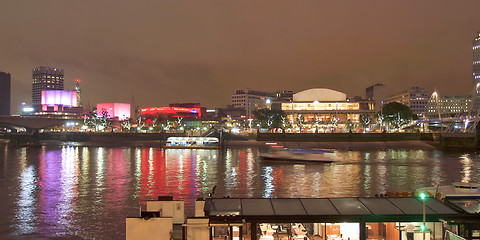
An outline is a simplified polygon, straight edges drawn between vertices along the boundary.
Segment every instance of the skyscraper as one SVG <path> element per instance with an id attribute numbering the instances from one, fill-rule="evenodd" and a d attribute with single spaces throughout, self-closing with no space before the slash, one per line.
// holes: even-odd
<path id="1" fill-rule="evenodd" d="M 10 115 L 11 94 L 11 77 L 10 73 L 0 72 L 0 115 Z"/>
<path id="2" fill-rule="evenodd" d="M 63 69 L 54 68 L 41 66 L 34 69 L 33 70 L 32 96 L 32 104 L 37 105 L 41 104 L 41 94 L 43 90 L 64 90 L 64 73 Z"/>
<path id="3" fill-rule="evenodd" d="M 478 36 L 474 38 L 473 43 L 473 50 L 472 65 L 473 63 L 472 72 L 473 93 L 472 96 L 472 110 L 477 116 L 480 112 L 479 110 L 480 106 L 480 32 L 477 32 Z"/>

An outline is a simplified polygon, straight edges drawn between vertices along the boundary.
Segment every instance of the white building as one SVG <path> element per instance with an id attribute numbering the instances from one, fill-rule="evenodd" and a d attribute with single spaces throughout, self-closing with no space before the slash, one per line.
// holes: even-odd
<path id="1" fill-rule="evenodd" d="M 276 101 L 276 94 L 274 93 L 258 91 L 247 89 L 241 89 L 234 92 L 236 93 L 232 95 L 232 104 L 234 108 L 238 108 L 245 109 L 248 117 L 251 118 L 254 110 L 270 107 L 270 104 L 274 101 Z"/>

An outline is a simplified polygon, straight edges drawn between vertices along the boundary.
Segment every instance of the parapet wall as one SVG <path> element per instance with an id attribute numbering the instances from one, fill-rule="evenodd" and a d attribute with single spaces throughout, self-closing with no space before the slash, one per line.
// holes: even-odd
<path id="1" fill-rule="evenodd" d="M 258 133 L 256 141 L 265 141 L 288 142 L 359 142 L 371 142 L 394 141 L 409 141 L 413 140 L 428 141 L 433 141 L 433 137 L 431 133 Z"/>

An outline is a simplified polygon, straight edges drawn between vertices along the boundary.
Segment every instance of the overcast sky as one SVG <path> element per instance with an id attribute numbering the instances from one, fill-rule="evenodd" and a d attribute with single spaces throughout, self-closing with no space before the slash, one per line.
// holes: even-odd
<path id="1" fill-rule="evenodd" d="M 39 66 L 50 66 L 65 69 L 65 89 L 73 90 L 73 79 L 81 79 L 83 103 L 94 107 L 97 102 L 130 102 L 133 95 L 139 107 L 162 106 L 177 102 L 199 102 L 206 107 L 223 107 L 231 103 L 231 96 L 235 89 L 248 88 L 265 91 L 286 90 L 300 91 L 311 88 L 330 88 L 350 95 L 365 96 L 365 88 L 376 83 L 384 83 L 392 94 L 416 86 L 438 91 L 440 95 L 466 95 L 471 93 L 472 79 L 472 41 L 480 29 L 480 0 L 474 0 L 406 0 L 399 1 L 389 0 L 287 1 L 283 0 L 267 1 L 229 0 L 210 1 L 196 0 L 161 0 L 143 1 L 121 0 L 102 1 L 46 0 L 24 1 L 5 0 L 0 3 L 0 71 L 12 73 L 12 113 L 17 113 L 21 102 L 31 103 L 32 69 Z"/>

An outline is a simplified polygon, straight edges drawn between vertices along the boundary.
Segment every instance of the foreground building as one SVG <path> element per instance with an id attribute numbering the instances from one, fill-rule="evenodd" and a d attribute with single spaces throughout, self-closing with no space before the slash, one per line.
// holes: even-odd
<path id="1" fill-rule="evenodd" d="M 318 239 L 344 239 L 357 240 L 378 239 L 401 240 L 407 239 L 407 231 L 411 232 L 415 239 L 472 239 L 478 237 L 477 233 L 480 228 L 480 216 L 474 212 L 479 205 L 478 198 L 456 199 L 443 203 L 435 198 L 428 198 L 421 200 L 415 197 L 356 197 L 334 198 L 216 198 L 198 199 L 195 203 L 195 217 L 184 219 L 184 202 L 176 201 L 161 196 L 158 201 L 147 201 L 147 211 L 141 212 L 141 216 L 126 218 L 126 239 L 176 239 L 199 240 L 226 239 L 234 240 L 283 239 L 307 240 Z M 425 213 L 425 230 L 422 230 L 423 220 L 423 213 Z"/>
<path id="2" fill-rule="evenodd" d="M 4 115 L 9 116 L 11 113 L 10 109 L 11 101 L 11 77 L 10 73 L 0 72 L 0 115 Z"/>
<path id="3" fill-rule="evenodd" d="M 285 112 L 289 120 L 296 132 L 304 130 L 301 129 L 307 129 L 307 131 L 318 131 L 323 132 L 338 131 L 349 128 L 348 124 L 352 124 L 357 125 L 361 124 L 361 115 L 367 115 L 372 119 L 374 114 L 374 104 L 372 100 L 359 99 L 351 100 L 347 98 L 345 93 L 339 92 L 334 90 L 323 88 L 310 89 L 294 94 L 292 102 L 280 103 L 281 110 Z"/>
<path id="4" fill-rule="evenodd" d="M 427 104 L 429 100 L 429 93 L 423 88 L 415 87 L 406 90 L 402 92 L 395 95 L 389 97 L 384 100 L 384 104 L 393 102 L 397 102 L 405 105 L 409 107 L 415 115 L 416 114 L 419 118 L 424 118 L 427 111 Z"/>

